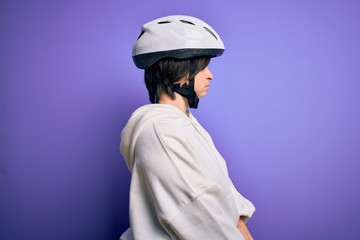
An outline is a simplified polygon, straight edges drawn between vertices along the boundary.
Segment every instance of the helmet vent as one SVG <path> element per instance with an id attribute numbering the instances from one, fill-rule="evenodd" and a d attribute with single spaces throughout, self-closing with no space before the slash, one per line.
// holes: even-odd
<path id="1" fill-rule="evenodd" d="M 162 21 L 158 22 L 158 24 L 166 24 L 171 22 L 169 21 Z"/>
<path id="2" fill-rule="evenodd" d="M 210 33 L 217 41 L 218 39 L 214 33 L 208 28 L 204 26 L 204 29 Z"/>
<path id="3" fill-rule="evenodd" d="M 195 25 L 195 24 L 189 21 L 185 20 L 180 20 L 181 22 L 186 24 Z"/>
<path id="4" fill-rule="evenodd" d="M 138 40 L 139 40 L 141 36 L 146 32 L 144 31 L 142 31 L 139 35 L 137 39 Z"/>

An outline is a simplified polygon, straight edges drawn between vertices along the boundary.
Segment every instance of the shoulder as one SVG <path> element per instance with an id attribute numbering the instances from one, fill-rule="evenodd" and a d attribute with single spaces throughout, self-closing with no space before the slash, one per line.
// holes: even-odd
<path id="1" fill-rule="evenodd" d="M 191 124 L 189 121 L 183 119 L 177 118 L 158 118 L 160 119 L 155 119 L 147 124 L 143 126 L 143 128 L 139 136 L 139 140 L 142 139 L 147 142 L 151 141 L 163 141 L 170 138 L 173 139 L 179 139 L 177 140 L 184 139 L 189 133 L 189 128 Z"/>

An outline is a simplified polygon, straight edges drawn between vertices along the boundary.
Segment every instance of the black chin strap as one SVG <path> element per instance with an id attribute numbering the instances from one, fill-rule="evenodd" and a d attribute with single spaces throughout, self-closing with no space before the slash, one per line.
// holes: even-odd
<path id="1" fill-rule="evenodd" d="M 173 88 L 173 90 L 182 96 L 187 99 L 188 103 L 190 108 L 196 109 L 198 107 L 199 99 L 196 94 L 194 90 L 195 75 L 189 79 L 189 84 L 185 83 L 181 86 L 179 85 L 181 84 L 175 84 Z M 191 60 L 190 63 L 190 69 L 189 76 L 190 76 L 194 75 L 196 68 L 196 64 L 195 60 Z"/>

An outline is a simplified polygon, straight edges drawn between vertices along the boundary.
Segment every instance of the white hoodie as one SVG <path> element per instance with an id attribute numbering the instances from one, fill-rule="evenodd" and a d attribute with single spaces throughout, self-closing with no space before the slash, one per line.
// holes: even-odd
<path id="1" fill-rule="evenodd" d="M 127 165 L 132 174 L 130 192 L 130 207 L 129 211 L 131 227 L 120 239 L 158 240 L 167 239 L 208 239 L 221 240 L 244 239 L 237 227 L 239 216 L 250 218 L 255 210 L 253 204 L 242 196 L 235 188 L 229 177 L 225 161 L 217 150 L 210 136 L 201 126 L 190 112 L 188 116 L 176 107 L 166 104 L 150 104 L 139 108 L 132 115 L 122 132 L 120 150 L 124 157 Z"/>

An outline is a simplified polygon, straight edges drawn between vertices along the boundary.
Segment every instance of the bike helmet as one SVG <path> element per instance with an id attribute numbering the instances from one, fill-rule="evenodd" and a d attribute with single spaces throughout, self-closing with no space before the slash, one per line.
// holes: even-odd
<path id="1" fill-rule="evenodd" d="M 158 61 L 165 58 L 186 59 L 190 59 L 196 57 L 216 57 L 222 55 L 225 49 L 222 41 L 220 37 L 213 28 L 203 21 L 195 17 L 180 15 L 174 15 L 156 19 L 147 23 L 142 26 L 142 30 L 135 43 L 132 52 L 133 60 L 136 66 L 141 69 L 146 69 Z M 199 101 L 194 89 L 194 77 L 189 79 L 189 84 L 183 84 L 181 87 L 178 83 L 170 87 L 181 96 L 187 99 L 190 108 L 197 108 Z M 190 76 L 195 70 L 195 60 L 190 60 Z"/>
<path id="2" fill-rule="evenodd" d="M 142 30 L 134 45 L 132 53 L 133 59 L 136 66 L 141 69 L 145 69 L 147 68 L 159 60 L 168 57 L 180 59 L 184 59 L 203 56 L 214 57 L 220 56 L 224 51 L 224 45 L 220 37 L 213 28 L 203 21 L 195 17 L 179 15 L 174 15 L 156 19 L 147 23 L 142 26 Z"/>

